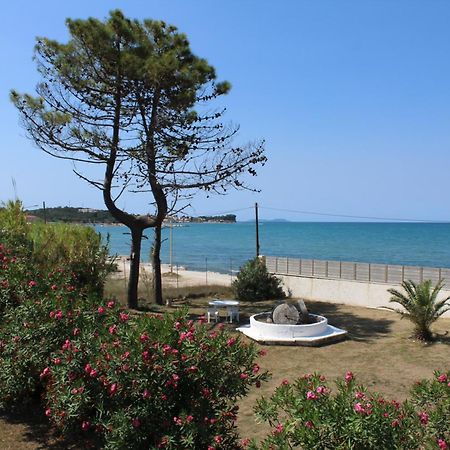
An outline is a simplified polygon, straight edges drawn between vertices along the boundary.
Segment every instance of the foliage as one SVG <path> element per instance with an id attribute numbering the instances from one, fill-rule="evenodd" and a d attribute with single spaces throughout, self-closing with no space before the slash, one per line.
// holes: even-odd
<path id="1" fill-rule="evenodd" d="M 105 205 L 115 219 L 130 228 L 132 240 L 128 301 L 130 307 L 136 307 L 142 230 L 151 227 L 156 229 L 153 259 L 155 299 L 162 305 L 160 258 L 160 227 L 167 213 L 180 207 L 177 203 L 192 197 L 199 190 L 224 193 L 231 188 L 240 189 L 247 188 L 243 174 L 256 175 L 255 166 L 265 164 L 264 143 L 237 146 L 233 142 L 239 127 L 225 125 L 221 120 L 225 110 L 211 105 L 212 101 L 226 94 L 230 88 L 229 82 L 217 82 L 215 69 L 205 60 L 192 53 L 188 39 L 173 26 L 157 20 L 131 20 L 115 9 L 105 21 L 90 18 L 86 20 L 66 20 L 70 37 L 66 44 L 46 38 L 39 38 L 34 52 L 42 80 L 37 87 L 37 97 L 12 91 L 11 99 L 17 108 L 26 130 L 31 139 L 48 154 L 100 166 L 105 170 L 102 177 L 97 174 L 90 178 L 77 172 L 80 177 L 101 191 Z M 121 195 L 139 193 L 151 194 L 150 203 L 156 207 L 153 215 L 135 216 L 118 207 Z"/>
<path id="2" fill-rule="evenodd" d="M 450 371 L 444 372 L 440 372 L 436 371 L 433 379 L 420 381 L 412 388 L 412 401 L 418 410 L 422 412 L 423 421 L 427 421 L 427 443 L 432 447 L 437 441 L 441 449 L 450 449 Z M 447 443 L 447 448 L 443 445 Z"/>
<path id="3" fill-rule="evenodd" d="M 427 341 L 432 339 L 432 334 L 430 328 L 431 324 L 437 320 L 441 315 L 450 310 L 450 303 L 448 306 L 449 297 L 438 300 L 439 293 L 443 286 L 443 281 L 438 282 L 433 288 L 431 280 L 427 280 L 419 284 L 415 284 L 412 280 L 402 282 L 402 286 L 406 293 L 404 294 L 395 289 L 387 289 L 392 296 L 389 302 L 399 303 L 404 309 L 389 308 L 412 322 L 415 328 L 414 335 L 418 339 Z"/>
<path id="4" fill-rule="evenodd" d="M 109 261 L 108 250 L 108 242 L 104 243 L 100 234 L 92 228 L 79 225 L 34 223 L 28 224 L 20 201 L 9 201 L 4 209 L 0 210 L 0 243 L 2 247 L 2 255 L 9 263 L 5 265 L 3 272 L 0 276 L 0 280 L 5 282 L 9 279 L 10 296 L 11 300 L 17 299 L 18 293 L 13 293 L 24 286 L 20 279 L 35 279 L 59 268 L 74 274 L 72 282 L 85 291 L 101 295 L 106 276 L 113 270 L 113 262 Z M 6 291 L 2 291 L 0 302 L 4 302 L 1 297 L 7 295 Z"/>
<path id="5" fill-rule="evenodd" d="M 32 258 L 34 263 L 43 270 L 49 270 L 53 267 L 63 267 L 74 273 L 74 282 L 85 290 L 102 295 L 103 285 L 106 277 L 113 269 L 113 263 L 109 261 L 108 250 L 108 242 L 103 243 L 101 235 L 92 228 L 87 226 L 65 224 L 59 223 L 52 224 L 34 223 L 30 229 L 30 238 L 33 244 L 33 251 Z"/>
<path id="6" fill-rule="evenodd" d="M 255 345 L 246 345 L 220 328 L 213 330 L 201 321 L 195 323 L 186 317 L 186 310 L 168 316 L 142 315 L 132 316 L 111 300 L 100 301 L 94 297 L 89 297 L 74 285 L 73 273 L 58 268 L 45 275 L 30 268 L 31 260 L 15 258 L 12 251 L 2 251 L 7 258 L 6 265 L 2 257 L 1 275 L 6 281 L 23 286 L 16 303 L 6 302 L 0 324 L 0 408 L 23 406 L 30 399 L 45 398 L 47 416 L 66 433 L 84 437 L 102 448 L 188 448 L 195 449 L 212 447 L 218 449 L 238 448 L 235 420 L 237 411 L 236 400 L 246 394 L 252 385 L 258 385 L 269 376 L 254 362 L 258 354 Z M 14 272 L 17 263 L 23 265 Z M 0 283 L 0 293 L 6 288 Z M 7 278 L 12 273 L 16 278 Z"/>
<path id="7" fill-rule="evenodd" d="M 293 449 L 356 449 L 365 450 L 392 449 L 443 448 L 450 432 L 450 427 L 448 402 L 450 387 L 446 382 L 423 382 L 415 388 L 416 395 L 414 401 L 418 408 L 414 408 L 413 403 L 407 401 L 402 404 L 384 399 L 381 395 L 368 392 L 365 387 L 357 385 L 352 372 L 347 372 L 344 379 L 336 382 L 337 392 L 333 395 L 324 377 L 318 374 L 308 375 L 296 380 L 291 384 L 286 379 L 269 399 L 263 398 L 258 401 L 255 414 L 259 420 L 268 422 L 272 428 L 272 433 L 258 446 L 255 441 L 249 443 L 249 449 Z M 444 400 L 439 396 L 444 395 Z"/>
<path id="8" fill-rule="evenodd" d="M 281 286 L 281 281 L 275 276 L 269 273 L 264 263 L 258 258 L 250 260 L 242 267 L 233 283 L 233 289 L 237 299 L 247 301 L 257 301 L 271 299 L 281 299 L 286 297 L 286 296 Z"/>
<path id="9" fill-rule="evenodd" d="M 189 448 L 236 448 L 237 436 L 234 424 L 237 411 L 235 401 L 246 394 L 251 385 L 258 384 L 268 376 L 253 362 L 257 354 L 254 346 L 245 346 L 239 340 L 222 331 L 212 331 L 206 326 L 189 321 L 184 314 L 160 316 L 147 315 L 134 318 L 108 303 L 98 308 L 96 327 L 85 328 L 65 343 L 59 351 L 54 353 L 48 369 L 47 413 L 58 426 L 69 432 L 87 431 L 97 436 L 106 448 L 166 448 L 170 449 Z"/>
<path id="10" fill-rule="evenodd" d="M 71 274 L 58 269 L 44 277 L 34 278 L 26 278 L 19 281 L 24 287 L 20 301 L 13 307 L 6 308 L 0 326 L 0 365 L 2 369 L 0 373 L 0 403 L 2 407 L 21 404 L 42 391 L 39 374 L 46 365 L 51 352 L 60 347 L 68 331 L 75 327 L 83 327 L 85 321 L 82 312 L 90 302 L 74 286 Z M 12 284 L 18 280 L 11 280 Z"/>

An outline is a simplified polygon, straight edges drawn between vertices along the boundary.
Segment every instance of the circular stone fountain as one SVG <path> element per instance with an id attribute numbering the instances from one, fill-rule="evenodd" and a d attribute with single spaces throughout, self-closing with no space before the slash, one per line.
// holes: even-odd
<path id="1" fill-rule="evenodd" d="M 250 317 L 250 324 L 236 329 L 255 341 L 265 344 L 317 346 L 342 340 L 346 337 L 347 331 L 340 329 L 329 324 L 327 318 L 319 315 L 312 314 L 308 314 L 306 308 L 298 310 L 294 305 L 285 303 L 278 306 L 272 311 L 255 314 Z"/>

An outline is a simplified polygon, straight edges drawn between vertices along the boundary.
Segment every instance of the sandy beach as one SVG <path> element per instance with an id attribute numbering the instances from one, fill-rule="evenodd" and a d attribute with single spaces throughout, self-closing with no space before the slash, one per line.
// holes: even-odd
<path id="1" fill-rule="evenodd" d="M 173 265 L 171 270 L 169 264 L 162 264 L 162 273 L 165 284 L 177 285 L 179 287 L 187 286 L 210 285 L 230 286 L 235 277 L 232 278 L 229 274 L 224 274 L 210 271 L 206 272 L 186 270 L 184 267 Z M 130 260 L 125 256 L 120 256 L 116 258 L 117 269 L 118 269 L 114 276 L 118 278 L 128 278 L 130 267 Z M 140 267 L 140 273 L 142 277 L 151 276 L 152 271 L 152 267 L 151 263 L 145 262 L 141 262 Z"/>

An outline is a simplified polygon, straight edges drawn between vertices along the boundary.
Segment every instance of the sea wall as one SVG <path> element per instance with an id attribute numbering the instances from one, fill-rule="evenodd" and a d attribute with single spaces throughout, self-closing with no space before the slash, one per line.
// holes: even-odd
<path id="1" fill-rule="evenodd" d="M 277 275 L 283 282 L 285 288 L 290 290 L 294 298 L 302 298 L 308 300 L 312 300 L 344 304 L 367 307 L 375 307 L 396 306 L 396 304 L 389 303 L 390 295 L 387 291 L 390 287 L 401 291 L 401 287 L 397 284 L 391 284 L 347 280 L 339 279 L 324 279 L 311 277 L 307 277 L 284 275 Z M 441 291 L 439 298 L 450 296 L 450 290 L 446 289 Z M 443 315 L 450 318 L 450 311 Z"/>

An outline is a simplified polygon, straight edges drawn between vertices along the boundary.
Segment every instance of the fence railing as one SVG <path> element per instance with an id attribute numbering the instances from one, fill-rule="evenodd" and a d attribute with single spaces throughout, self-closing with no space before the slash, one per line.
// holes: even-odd
<path id="1" fill-rule="evenodd" d="M 371 282 L 391 284 L 400 284 L 405 280 L 411 280 L 417 283 L 427 280 L 437 283 L 439 280 L 450 281 L 450 268 L 439 268 L 382 264 L 306 259 L 296 259 L 283 257 L 265 256 L 266 266 L 269 272 L 274 274 L 306 277 L 328 279 L 339 279 L 366 282 Z"/>

